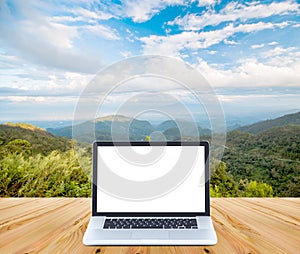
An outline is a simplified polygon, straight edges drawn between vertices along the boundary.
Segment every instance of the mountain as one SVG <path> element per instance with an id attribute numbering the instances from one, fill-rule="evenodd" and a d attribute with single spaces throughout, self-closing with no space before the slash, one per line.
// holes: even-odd
<path id="1" fill-rule="evenodd" d="M 177 120 L 168 120 L 161 123 L 155 128 L 149 121 L 136 119 L 121 115 L 111 115 L 98 118 L 93 121 L 87 121 L 77 125 L 72 129 L 72 126 L 60 128 L 48 128 L 47 131 L 55 135 L 72 138 L 72 130 L 75 137 L 78 141 L 91 143 L 94 139 L 101 140 L 112 140 L 112 132 L 114 140 L 127 140 L 129 134 L 129 139 L 137 141 L 141 140 L 145 140 L 146 136 L 153 134 L 154 135 L 150 137 L 154 140 L 159 140 L 163 137 L 157 131 L 164 134 L 167 140 L 180 140 L 181 136 L 188 140 L 197 137 L 199 133 L 200 136 L 212 134 L 210 130 L 202 128 L 195 124 L 187 121 Z"/>
<path id="2" fill-rule="evenodd" d="M 210 135 L 211 133 L 210 129 L 205 129 L 201 128 L 198 124 L 187 121 L 179 120 L 167 120 L 159 124 L 156 128 L 156 130 L 163 132 L 167 138 L 167 139 L 171 140 L 176 139 L 180 139 L 180 136 L 196 137 L 200 135 L 200 136 L 205 135 Z"/>
<path id="3" fill-rule="evenodd" d="M 171 120 L 167 120 L 159 124 L 156 128 L 156 130 L 163 132 L 171 128 L 178 128 L 178 126 L 176 122 L 177 121 Z"/>
<path id="4" fill-rule="evenodd" d="M 123 140 L 127 140 L 127 134 L 130 140 L 144 140 L 146 136 L 151 134 L 155 129 L 149 122 L 144 120 L 140 120 L 120 115 L 113 116 L 107 116 L 98 118 L 92 121 L 87 121 L 78 125 L 73 128 L 70 126 L 62 128 L 50 128 L 46 130 L 55 135 L 67 137 L 72 139 L 72 128 L 74 132 L 74 136 L 78 141 L 90 143 L 96 139 L 99 140 L 112 140 L 112 138 L 120 141 Z"/>
<path id="5" fill-rule="evenodd" d="M 11 141 L 18 139 L 26 140 L 31 143 L 33 155 L 40 153 L 44 155 L 48 154 L 54 150 L 58 150 L 63 152 L 71 148 L 71 141 L 63 137 L 58 137 L 38 127 L 27 124 L 14 124 L 8 123 L 10 124 L 0 124 L 0 145 L 7 145 Z"/>
<path id="6" fill-rule="evenodd" d="M 237 183 L 242 183 L 245 179 L 250 180 L 262 181 L 272 186 L 275 196 L 300 196 L 300 125 L 286 125 L 284 126 L 274 127 L 256 134 L 236 130 L 232 131 L 227 134 L 226 149 L 225 149 L 222 161 L 226 163 L 228 171 L 233 175 L 234 179 Z"/>
<path id="7" fill-rule="evenodd" d="M 111 115 L 98 118 L 92 121 L 87 121 L 77 125 L 72 130 L 72 126 L 70 126 L 59 128 L 48 128 L 47 131 L 55 135 L 70 138 L 74 138 L 78 141 L 92 143 L 95 139 L 100 140 L 116 140 L 120 141 L 129 139 L 134 141 L 145 140 L 146 136 L 151 135 L 151 140 L 159 140 L 163 138 L 167 140 L 181 140 L 179 139 L 190 140 L 197 139 L 200 133 L 200 138 L 204 136 L 208 137 L 211 136 L 211 130 L 203 128 L 191 122 L 180 120 L 168 120 L 164 121 L 155 127 L 148 121 L 144 120 L 140 120 L 122 115 Z M 293 124 L 300 125 L 300 112 L 292 114 L 289 114 L 275 119 L 263 121 L 253 124 L 237 128 L 237 130 L 254 134 L 260 133 L 275 127 L 285 126 L 289 124 Z M 72 131 L 74 131 L 73 135 L 72 137 Z"/>
<path id="8" fill-rule="evenodd" d="M 262 132 L 271 128 L 276 127 L 284 126 L 290 124 L 300 125 L 300 110 L 299 112 L 291 114 L 288 114 L 281 117 L 270 120 L 263 121 L 249 125 L 237 128 L 237 130 L 244 131 L 242 132 L 247 132 L 255 134 Z"/>

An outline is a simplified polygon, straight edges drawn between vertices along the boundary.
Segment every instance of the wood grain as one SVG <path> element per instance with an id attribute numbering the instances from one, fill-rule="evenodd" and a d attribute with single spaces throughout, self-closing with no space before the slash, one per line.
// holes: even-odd
<path id="1" fill-rule="evenodd" d="M 300 198 L 223 198 L 211 200 L 211 212 L 218 238 L 218 244 L 214 246 L 157 246 L 91 247 L 84 246 L 81 241 L 91 214 L 91 200 L 82 198 L 0 198 L 0 253 L 68 253 L 143 254 L 166 254 L 177 253 L 184 254 L 209 253 L 300 253 Z"/>

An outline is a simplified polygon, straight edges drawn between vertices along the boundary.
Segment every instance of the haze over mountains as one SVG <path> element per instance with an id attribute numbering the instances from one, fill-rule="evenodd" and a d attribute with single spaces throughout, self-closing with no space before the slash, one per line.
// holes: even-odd
<path id="1" fill-rule="evenodd" d="M 150 124 L 150 121 L 136 119 L 121 115 L 113 116 L 107 116 L 98 118 L 93 121 L 87 121 L 75 126 L 73 135 L 78 141 L 91 142 L 96 139 L 99 140 L 112 140 L 112 132 L 114 140 L 127 140 L 127 139 L 139 141 L 140 140 L 144 140 L 146 136 L 151 136 L 151 140 L 159 140 L 163 137 L 167 140 L 180 140 L 182 137 L 187 140 L 191 140 L 196 138 L 199 136 L 210 136 L 211 130 L 207 128 L 203 128 L 198 124 L 181 120 L 167 120 L 157 125 Z M 234 129 L 255 134 L 269 129 L 274 127 L 283 126 L 290 124 L 300 124 L 300 112 L 289 114 L 275 119 L 263 121 L 253 124 L 235 128 Z M 72 138 L 72 125 L 60 128 L 48 128 L 47 131 L 55 135 L 70 138 Z"/>
<path id="2" fill-rule="evenodd" d="M 255 134 L 262 132 L 271 128 L 276 127 L 284 126 L 290 124 L 300 125 L 300 110 L 299 112 L 291 114 L 288 114 L 281 117 L 269 120 L 263 121 L 249 125 L 237 128 L 237 129 L 241 131 L 248 132 Z"/>
<path id="3" fill-rule="evenodd" d="M 299 111 L 299 109 L 293 109 L 286 111 L 286 110 L 274 112 L 273 111 L 267 112 L 264 111 L 260 112 L 254 112 L 250 114 L 244 113 L 234 114 L 230 112 L 225 111 L 226 124 L 227 130 L 230 131 L 244 126 L 253 124 L 270 119 L 275 119 L 285 115 L 294 113 Z M 56 129 L 71 126 L 73 121 L 71 118 L 67 118 L 63 120 L 33 120 L 29 119 L 25 120 L 20 120 L 16 119 L 14 120 L 10 120 L 11 122 L 18 123 L 22 122 L 31 124 L 32 125 L 37 126 L 44 129 Z M 150 119 L 144 118 L 143 120 L 149 121 L 153 126 L 157 126 L 167 119 Z M 209 118 L 205 119 L 195 119 L 201 123 L 199 125 L 203 128 L 209 128 Z M 0 119 L 0 124 L 6 124 L 7 120 Z"/>
<path id="4" fill-rule="evenodd" d="M 98 118 L 93 121 L 87 121 L 75 126 L 73 133 L 77 140 L 87 142 L 91 142 L 96 139 L 99 140 L 112 140 L 112 132 L 114 140 L 127 140 L 129 134 L 129 139 L 137 141 L 144 140 L 146 136 L 151 136 L 151 140 L 160 140 L 163 136 L 168 140 L 179 140 L 181 136 L 188 138 L 188 137 L 195 138 L 202 135 L 210 135 L 210 130 L 206 128 L 203 128 L 197 124 L 181 120 L 166 120 L 156 126 L 145 120 L 141 120 L 120 115 L 115 116 L 111 115 Z M 71 138 L 72 136 L 72 126 L 68 126 L 61 128 L 48 128 L 47 131 L 55 135 Z"/>

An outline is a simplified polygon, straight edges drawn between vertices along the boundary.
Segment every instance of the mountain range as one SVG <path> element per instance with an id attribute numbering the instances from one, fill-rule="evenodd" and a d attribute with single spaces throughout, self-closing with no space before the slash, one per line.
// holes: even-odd
<path id="1" fill-rule="evenodd" d="M 101 140 L 112 140 L 112 132 L 114 140 L 126 140 L 128 139 L 137 141 L 141 140 L 145 140 L 146 136 L 150 136 L 152 140 L 161 140 L 162 136 L 167 140 L 178 140 L 182 139 L 187 140 L 191 140 L 195 139 L 199 136 L 211 136 L 211 130 L 207 128 L 203 128 L 197 124 L 181 120 L 167 120 L 155 126 L 148 121 L 129 117 L 121 115 L 110 115 L 108 116 L 101 117 L 91 121 L 87 121 L 74 126 L 68 126 L 60 128 L 48 128 L 47 131 L 55 135 L 70 138 L 72 138 L 72 130 L 74 135 L 73 135 L 78 141 L 91 143 L 94 139 Z M 265 131 L 274 127 L 284 126 L 290 124 L 300 125 L 300 110 L 299 112 L 282 116 L 274 119 L 262 121 L 253 124 L 240 127 L 239 125 L 235 129 L 243 132 L 247 132 L 255 134 Z"/>
<path id="2" fill-rule="evenodd" d="M 227 169 L 225 174 L 232 175 L 234 181 L 241 189 L 250 181 L 257 181 L 266 183 L 273 187 L 274 196 L 287 196 L 300 197 L 300 112 L 281 117 L 238 128 L 235 130 L 227 132 L 226 146 L 222 160 L 226 165 Z M 130 138 L 136 140 L 144 140 L 146 136 L 152 133 L 162 133 L 166 136 L 167 140 L 179 140 L 178 125 L 183 126 L 185 134 L 190 134 L 183 137 L 188 140 L 194 140 L 198 138 L 192 130 L 190 125 L 186 122 L 176 125 L 175 121 L 166 121 L 156 126 L 154 126 L 147 121 L 143 120 L 132 119 L 125 116 L 106 116 L 108 117 L 99 118 L 92 122 L 85 122 L 79 125 L 78 137 L 84 141 L 91 142 L 93 139 L 89 132 L 89 128 L 95 127 L 97 139 L 107 140 L 111 140 L 111 127 L 115 128 L 118 135 L 120 135 L 120 139 L 129 131 Z M 12 149 L 18 144 L 22 146 L 23 142 L 14 142 L 16 139 L 25 140 L 31 144 L 32 150 L 32 154 L 37 156 L 42 155 L 47 156 L 54 151 L 59 151 L 64 152 L 70 150 L 73 145 L 73 141 L 64 137 L 55 136 L 58 134 L 62 136 L 71 137 L 72 131 L 72 127 L 53 129 L 54 135 L 42 129 L 26 124 L 0 124 L 0 148 L 4 151 L 9 148 Z M 88 159 L 91 155 L 91 145 L 82 145 L 86 150 L 85 154 Z M 209 134 L 209 130 L 201 129 L 198 125 L 199 130 Z"/>
<path id="3" fill-rule="evenodd" d="M 185 139 L 194 138 L 198 137 L 198 134 L 203 135 L 210 135 L 210 130 L 206 128 L 202 128 L 198 125 L 194 123 L 181 120 L 168 120 L 163 122 L 156 126 L 153 126 L 149 121 L 136 119 L 121 115 L 111 115 L 98 118 L 92 121 L 87 121 L 74 126 L 69 126 L 61 128 L 48 128 L 47 131 L 55 135 L 70 138 L 75 137 L 78 141 L 91 143 L 94 139 L 101 140 L 112 140 L 112 132 L 114 140 L 129 140 L 134 140 L 136 141 L 145 140 L 146 136 L 151 136 L 151 140 L 160 140 L 163 136 L 168 140 L 180 140 L 181 136 Z"/>

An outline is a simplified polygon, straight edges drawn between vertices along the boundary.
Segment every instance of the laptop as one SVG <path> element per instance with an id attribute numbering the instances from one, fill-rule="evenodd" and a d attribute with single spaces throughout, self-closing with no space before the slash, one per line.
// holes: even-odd
<path id="1" fill-rule="evenodd" d="M 217 243 L 217 238 L 210 215 L 209 172 L 209 143 L 205 141 L 193 142 L 143 142 L 93 142 L 93 177 L 92 200 L 92 215 L 82 241 L 86 245 L 213 245 Z"/>

